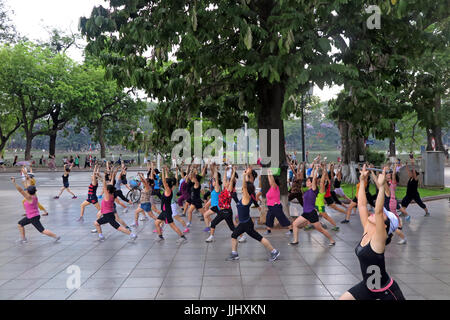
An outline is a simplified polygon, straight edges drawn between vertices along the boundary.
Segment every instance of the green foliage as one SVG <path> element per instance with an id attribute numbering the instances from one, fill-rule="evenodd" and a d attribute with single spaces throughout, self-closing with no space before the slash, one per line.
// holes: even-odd
<path id="1" fill-rule="evenodd" d="M 376 166 L 380 166 L 386 161 L 386 157 L 384 153 L 380 152 L 373 151 L 369 148 L 366 153 L 366 161 L 375 165 Z"/>

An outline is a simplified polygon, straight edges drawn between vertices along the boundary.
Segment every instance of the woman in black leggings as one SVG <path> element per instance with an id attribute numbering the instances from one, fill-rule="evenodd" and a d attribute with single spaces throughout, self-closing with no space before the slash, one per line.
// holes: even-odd
<path id="1" fill-rule="evenodd" d="M 237 238 L 245 232 L 251 237 L 258 241 L 262 243 L 270 253 L 269 261 L 273 261 L 277 259 L 280 253 L 277 249 L 274 249 L 270 242 L 265 238 L 260 235 L 254 228 L 253 222 L 250 216 L 250 207 L 252 202 L 250 194 L 254 193 L 254 190 L 248 190 L 248 186 L 247 181 L 250 180 L 249 176 L 253 173 L 249 167 L 244 173 L 243 179 L 242 194 L 242 199 L 238 201 L 236 193 L 233 195 L 236 202 L 238 213 L 239 223 L 231 235 L 232 239 L 232 251 L 230 255 L 226 260 L 239 260 L 239 256 L 237 250 L 238 242 Z M 249 188 L 254 189 L 253 185 Z"/>
<path id="2" fill-rule="evenodd" d="M 384 254 L 386 245 L 390 243 L 392 235 L 395 230 L 398 226 L 398 220 L 396 216 L 384 209 L 386 167 L 378 177 L 379 190 L 375 205 L 375 214 L 369 215 L 367 208 L 367 200 L 364 186 L 367 182 L 369 172 L 364 165 L 360 178 L 361 184 L 358 195 L 358 208 L 360 215 L 361 222 L 364 228 L 363 236 L 355 250 L 357 256 L 361 267 L 363 280 L 343 294 L 339 300 L 405 300 L 405 299 L 398 285 L 387 273 L 385 269 L 385 259 Z"/>
<path id="3" fill-rule="evenodd" d="M 407 185 L 407 191 L 405 196 L 402 200 L 401 205 L 401 212 L 406 216 L 405 220 L 409 222 L 411 217 L 406 213 L 406 209 L 413 199 L 425 212 L 425 217 L 429 216 L 430 214 L 427 207 L 422 201 L 420 195 L 418 191 L 418 177 L 419 173 L 415 170 L 414 165 L 414 160 L 412 158 L 411 163 L 413 167 L 411 171 L 408 165 L 408 161 L 406 164 L 406 167 L 408 171 L 409 179 Z"/>

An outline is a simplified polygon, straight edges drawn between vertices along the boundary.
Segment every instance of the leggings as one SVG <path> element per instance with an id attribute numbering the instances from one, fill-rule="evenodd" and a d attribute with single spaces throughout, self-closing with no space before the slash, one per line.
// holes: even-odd
<path id="1" fill-rule="evenodd" d="M 109 213 L 103 214 L 103 216 L 99 219 L 97 221 L 98 224 L 101 225 L 108 223 L 115 229 L 118 229 L 120 226 L 120 224 L 116 221 L 114 212 Z"/>
<path id="2" fill-rule="evenodd" d="M 223 220 L 225 220 L 230 230 L 233 231 L 235 230 L 235 227 L 233 223 L 233 214 L 231 209 L 223 209 L 218 212 L 220 213 L 216 215 L 216 216 L 211 223 L 211 228 L 215 229 L 218 224 Z"/>
<path id="3" fill-rule="evenodd" d="M 374 292 L 368 289 L 365 281 L 362 281 L 356 285 L 348 290 L 356 300 L 406 300 L 402 292 L 397 283 L 394 280 L 392 285 L 387 289 L 380 292 Z"/>
<path id="4" fill-rule="evenodd" d="M 127 203 L 130 201 L 123 195 L 122 190 L 116 190 L 115 192 L 115 196 L 118 197 Z"/>
<path id="5" fill-rule="evenodd" d="M 415 194 L 406 194 L 401 203 L 402 207 L 407 208 L 411 201 L 413 200 L 423 209 L 427 208 L 426 207 L 426 206 L 422 201 L 419 194 L 417 193 Z"/>
<path id="6" fill-rule="evenodd" d="M 329 192 L 331 193 L 331 196 L 336 204 L 342 205 L 342 203 L 339 199 L 334 191 Z"/>
<path id="7" fill-rule="evenodd" d="M 254 228 L 254 225 L 252 220 L 251 219 L 248 221 L 243 223 L 239 223 L 239 225 L 237 226 L 233 232 L 231 237 L 236 240 L 241 234 L 246 233 L 251 237 L 256 240 L 260 242 L 263 238 Z"/>
<path id="8" fill-rule="evenodd" d="M 270 228 L 273 228 L 274 223 L 274 219 L 277 218 L 281 226 L 286 227 L 290 225 L 291 224 L 287 217 L 285 215 L 281 204 L 277 204 L 273 206 L 268 206 L 268 210 L 266 218 L 266 226 Z"/>
<path id="9" fill-rule="evenodd" d="M 178 205 L 178 206 L 183 207 L 184 202 L 189 199 L 189 195 L 187 194 L 182 194 L 178 199 L 177 201 Z"/>
<path id="10" fill-rule="evenodd" d="M 22 219 L 17 223 L 23 227 L 29 224 L 31 224 L 41 233 L 45 230 L 40 221 L 40 216 L 36 216 L 32 218 L 29 218 L 25 217 Z"/>

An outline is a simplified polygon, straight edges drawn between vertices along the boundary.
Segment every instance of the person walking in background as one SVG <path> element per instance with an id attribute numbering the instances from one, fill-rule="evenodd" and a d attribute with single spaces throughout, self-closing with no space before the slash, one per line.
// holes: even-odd
<path id="1" fill-rule="evenodd" d="M 80 168 L 79 162 L 80 164 L 80 158 L 78 154 L 77 154 L 74 160 L 74 167 L 76 167 Z"/>
<path id="2" fill-rule="evenodd" d="M 18 158 L 17 154 L 14 158 L 13 165 L 14 167 L 16 165 Z"/>

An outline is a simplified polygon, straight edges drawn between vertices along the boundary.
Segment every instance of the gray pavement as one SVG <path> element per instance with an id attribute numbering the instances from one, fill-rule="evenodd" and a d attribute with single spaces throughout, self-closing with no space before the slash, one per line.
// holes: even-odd
<path id="1" fill-rule="evenodd" d="M 79 205 L 85 199 L 89 182 L 89 173 L 73 173 L 70 178 L 71 188 L 79 197 L 74 200 L 65 192 L 58 201 L 52 198 L 61 186 L 61 173 L 36 173 L 39 201 L 49 210 L 50 216 L 40 218 L 44 226 L 62 236 L 60 243 L 38 233 L 31 225 L 26 228 L 29 243 L 21 245 L 15 242 L 19 239 L 17 224 L 23 212 L 20 195 L 9 181 L 10 174 L 0 174 L 0 299 L 170 299 L 335 299 L 362 279 L 359 264 L 353 250 L 362 235 L 362 229 L 357 216 L 353 216 L 350 225 L 340 225 L 342 214 L 333 211 L 329 212 L 342 228 L 340 232 L 332 233 L 337 242 L 336 247 L 328 248 L 326 239 L 315 231 L 300 231 L 300 246 L 290 247 L 284 230 L 275 230 L 268 238 L 281 253 L 278 261 L 267 262 L 268 256 L 261 244 L 251 239 L 239 246 L 240 261 L 224 261 L 230 252 L 230 233 L 225 223 L 220 224 L 216 232 L 216 242 L 209 244 L 203 242 L 208 235 L 202 231 L 204 224 L 194 215 L 194 224 L 187 236 L 188 242 L 180 246 L 176 245 L 177 235 L 168 228 L 164 229 L 166 240 L 161 243 L 154 243 L 153 222 L 143 222 L 138 229 L 139 237 L 135 243 L 129 243 L 127 236 L 105 225 L 103 229 L 107 240 L 101 244 L 96 239 L 96 235 L 90 233 L 95 216 L 95 208 L 87 207 L 84 223 L 75 222 L 79 212 Z M 411 205 L 408 210 L 413 217 L 404 229 L 408 238 L 408 245 L 396 245 L 398 239 L 394 238 L 385 253 L 388 273 L 398 282 L 407 299 L 450 299 L 450 202 L 446 199 L 425 203 L 430 209 L 431 217 L 425 218 L 422 210 L 416 205 Z M 77 265 L 81 271 L 81 287 L 77 289 L 67 289 L 67 267 Z M 120 216 L 130 224 L 133 219 L 133 209 Z M 299 204 L 292 204 L 292 211 L 300 211 Z"/>

